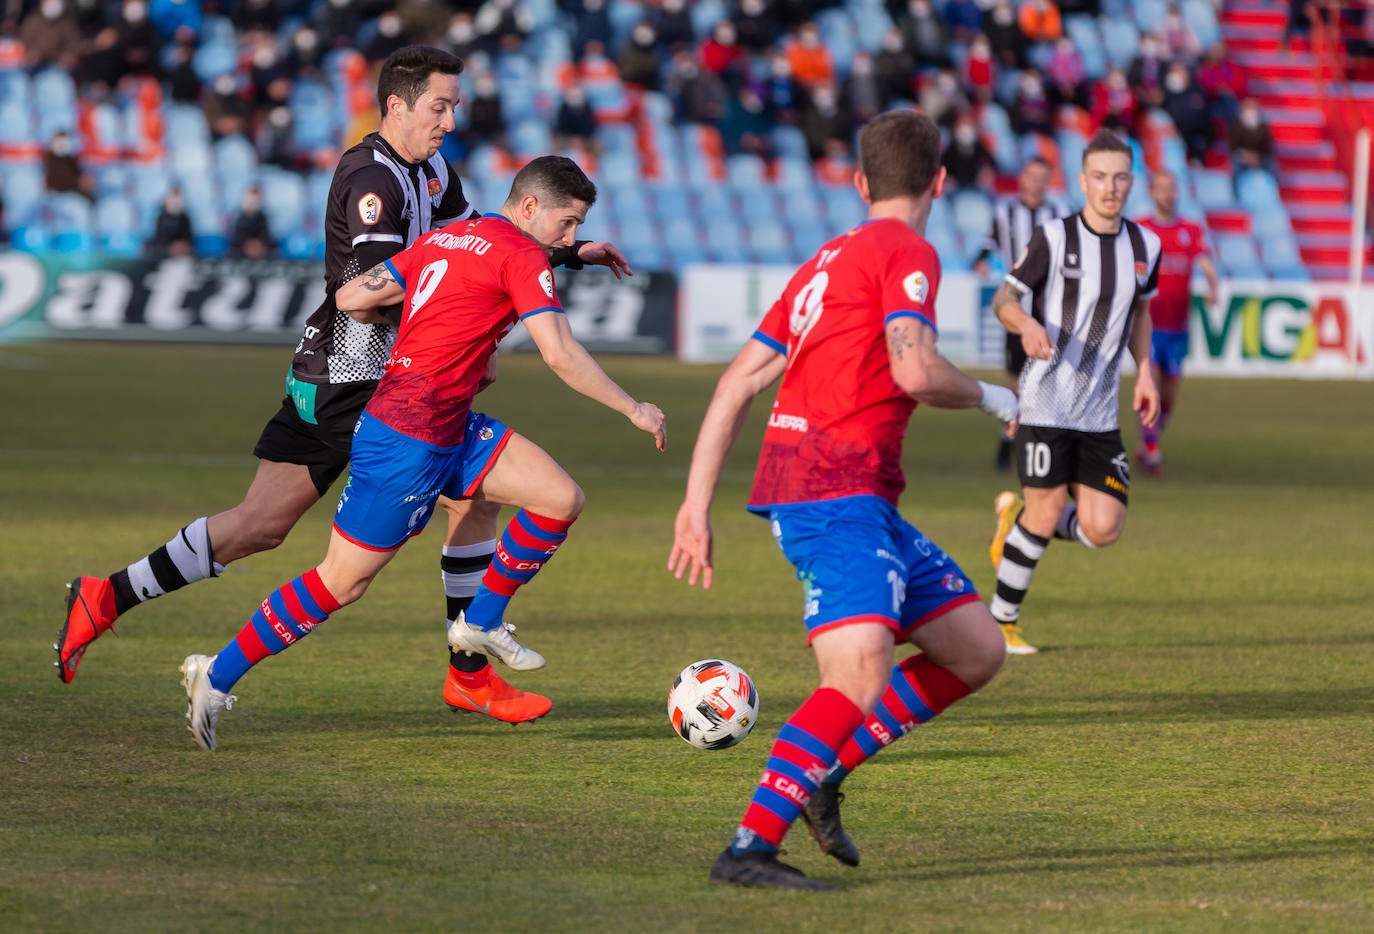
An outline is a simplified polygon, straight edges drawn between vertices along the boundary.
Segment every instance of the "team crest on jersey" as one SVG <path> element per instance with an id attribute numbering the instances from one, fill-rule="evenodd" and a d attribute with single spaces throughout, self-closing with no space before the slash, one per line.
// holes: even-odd
<path id="1" fill-rule="evenodd" d="M 1148 265 L 1144 262 L 1136 262 L 1134 267 L 1137 280 L 1142 286 L 1145 284 L 1148 274 Z"/>
<path id="2" fill-rule="evenodd" d="M 956 573 L 950 572 L 945 574 L 942 580 L 942 586 L 949 592 L 957 593 L 962 592 L 965 588 L 965 583 L 962 577 Z"/>
<path id="3" fill-rule="evenodd" d="M 552 270 L 546 269 L 539 275 L 539 282 L 541 287 L 548 297 L 552 298 L 554 293 Z"/>
<path id="4" fill-rule="evenodd" d="M 357 208 L 360 220 L 365 225 L 374 225 L 379 222 L 382 209 L 382 201 L 377 194 L 369 192 L 357 201 Z"/>
<path id="5" fill-rule="evenodd" d="M 929 283 L 923 272 L 917 271 L 908 275 L 903 281 L 903 288 L 910 299 L 918 305 L 924 304 L 928 294 Z"/>
<path id="6" fill-rule="evenodd" d="M 437 201 L 442 192 L 442 187 L 440 181 L 436 178 L 430 178 L 427 183 L 428 195 Z"/>
<path id="7" fill-rule="evenodd" d="M 490 441 L 494 436 L 494 431 L 488 426 L 484 426 L 479 430 L 478 435 L 479 439 L 483 441 Z"/>

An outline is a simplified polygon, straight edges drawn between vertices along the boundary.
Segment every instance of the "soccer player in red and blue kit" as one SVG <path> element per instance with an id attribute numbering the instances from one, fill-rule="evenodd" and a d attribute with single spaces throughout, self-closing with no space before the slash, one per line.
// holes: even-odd
<path id="1" fill-rule="evenodd" d="M 720 380 L 698 435 L 668 566 L 675 576 L 710 588 L 713 570 L 709 512 L 724 462 L 753 399 L 780 378 L 748 506 L 769 520 L 774 536 L 805 587 L 804 622 L 820 671 L 820 686 L 783 725 L 734 839 L 713 865 L 709 878 L 717 883 L 796 889 L 831 889 L 778 860 L 779 844 L 800 815 L 823 850 L 848 865 L 858 865 L 858 851 L 841 826 L 839 784 L 859 763 L 991 680 L 1005 660 L 1005 640 L 967 577 L 945 553 L 899 515 L 896 505 L 905 483 L 899 460 L 907 423 L 918 401 L 949 409 L 976 407 L 1009 422 L 1018 412 L 1013 392 L 966 376 L 938 353 L 935 301 L 940 279 L 939 257 L 921 234 L 943 183 L 938 130 L 929 118 L 912 111 L 890 111 L 862 129 L 856 187 L 870 205 L 869 221 L 828 242 L 797 272 Z M 909 642 L 923 651 L 892 667 L 896 642 Z"/>
<path id="2" fill-rule="evenodd" d="M 556 295 L 545 249 L 570 244 L 596 197 L 596 188 L 570 159 L 548 155 L 534 160 L 517 174 L 501 213 L 455 223 L 421 237 L 413 246 L 342 286 L 336 294 L 336 307 L 360 319 L 404 298 L 400 327 L 386 371 L 354 429 L 350 475 L 338 503 L 329 548 L 322 563 L 269 595 L 240 633 L 215 656 L 189 655 L 182 666 L 189 702 L 190 730 L 201 749 L 215 750 L 217 718 L 236 699 L 228 692 L 252 666 L 303 638 L 338 609 L 357 600 L 405 542 L 424 529 L 441 495 L 517 506 L 470 606 L 448 628 L 452 649 L 494 656 L 518 671 L 543 667 L 544 658 L 514 641 L 502 616 L 512 595 L 552 558 L 584 505 L 583 491 L 544 450 L 492 418 L 470 409 L 500 339 L 522 320 L 548 366 L 573 389 L 625 415 L 635 426 L 653 435 L 660 451 L 666 446 L 664 415 L 655 405 L 636 401 L 622 390 L 573 337 Z"/>
<path id="3" fill-rule="evenodd" d="M 1194 266 L 1202 271 L 1208 283 L 1207 303 L 1215 306 L 1219 295 L 1219 280 L 1215 265 L 1210 256 L 1205 232 L 1200 226 L 1176 215 L 1178 194 L 1176 178 L 1165 169 L 1151 174 L 1149 193 L 1155 205 L 1155 215 L 1137 222 L 1160 237 L 1162 248 L 1158 277 L 1158 294 L 1149 302 L 1152 327 L 1151 365 L 1160 394 L 1160 413 L 1157 421 L 1151 426 L 1142 425 L 1142 441 L 1135 453 L 1136 461 L 1147 476 L 1162 476 L 1163 457 L 1159 442 L 1178 399 L 1184 363 L 1189 347 L 1189 314 L 1192 298 L 1192 281 Z"/>

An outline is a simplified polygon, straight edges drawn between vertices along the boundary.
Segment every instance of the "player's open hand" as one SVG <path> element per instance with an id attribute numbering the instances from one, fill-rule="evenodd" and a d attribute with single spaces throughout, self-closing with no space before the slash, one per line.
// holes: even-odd
<path id="1" fill-rule="evenodd" d="M 1141 369 L 1135 384 L 1133 398 L 1133 409 L 1138 415 L 1141 425 L 1146 428 L 1152 428 L 1159 418 L 1160 410 L 1160 398 L 1150 370 L 1148 366 Z"/>
<path id="2" fill-rule="evenodd" d="M 713 536 L 706 510 L 684 503 L 679 510 L 675 521 L 674 542 L 668 563 L 668 569 L 679 581 L 686 572 L 688 586 L 695 586 L 700 578 L 703 589 L 709 590 L 712 584 L 713 546 Z"/>
<path id="3" fill-rule="evenodd" d="M 1030 358 L 1045 360 L 1052 360 L 1054 353 L 1054 349 L 1043 326 L 1033 318 L 1027 316 L 1020 326 L 1020 332 L 1023 349 Z"/>
<path id="4" fill-rule="evenodd" d="M 633 272 L 627 259 L 612 243 L 601 241 L 595 241 L 584 244 L 578 251 L 578 258 L 583 264 L 604 266 L 610 269 L 618 279 L 622 279 L 626 276 L 633 276 Z"/>
<path id="5" fill-rule="evenodd" d="M 666 418 L 663 412 L 654 404 L 643 402 L 637 402 L 633 413 L 629 416 L 632 423 L 638 428 L 654 435 L 656 448 L 660 451 L 666 451 Z"/>

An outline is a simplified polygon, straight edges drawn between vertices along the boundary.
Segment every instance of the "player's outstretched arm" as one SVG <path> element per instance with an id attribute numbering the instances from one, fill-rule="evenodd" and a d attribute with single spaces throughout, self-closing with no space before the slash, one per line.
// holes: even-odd
<path id="1" fill-rule="evenodd" d="M 622 252 L 611 243 L 603 241 L 591 241 L 578 245 L 577 256 L 584 265 L 594 265 L 608 267 L 619 280 L 634 274 L 629 262 Z"/>
<path id="2" fill-rule="evenodd" d="M 367 323 L 378 323 L 386 320 L 377 312 L 380 307 L 396 303 L 404 299 L 404 287 L 396 281 L 390 270 L 383 264 L 379 264 L 346 282 L 335 294 L 335 306 L 355 319 Z"/>
<path id="3" fill-rule="evenodd" d="M 1005 387 L 985 383 L 963 373 L 938 352 L 935 330 L 921 319 L 912 316 L 894 317 L 886 326 L 890 371 L 899 388 L 918 401 L 941 408 L 968 408 L 976 406 L 987 413 L 1009 422 L 1017 415 L 1016 395 Z"/>
<path id="4" fill-rule="evenodd" d="M 1021 336 L 1023 348 L 1029 357 L 1050 360 L 1053 355 L 1053 349 L 1043 326 L 1030 315 L 1026 314 L 1021 305 L 1021 293 L 1012 283 L 1004 281 L 993 296 L 992 305 L 994 312 L 1006 330 Z"/>
<path id="5" fill-rule="evenodd" d="M 720 379 L 704 417 L 693 452 L 684 500 L 675 519 L 674 542 L 668 561 L 668 570 L 679 580 L 686 572 L 688 585 L 695 585 L 699 578 L 704 589 L 710 589 L 713 572 L 713 538 L 709 520 L 709 513 L 726 457 L 738 436 L 753 399 L 779 379 L 786 367 L 786 357 L 759 341 L 750 340 L 737 355 Z"/>
<path id="6" fill-rule="evenodd" d="M 524 318 L 528 331 L 546 364 L 572 389 L 624 415 L 638 428 L 654 436 L 656 447 L 661 451 L 666 450 L 666 420 L 661 410 L 653 404 L 635 400 L 610 378 L 585 348 L 573 337 L 565 314 L 550 312 Z"/>
<path id="7" fill-rule="evenodd" d="M 1137 367 L 1137 375 L 1133 396 L 1133 409 L 1137 412 L 1144 427 L 1152 427 L 1158 419 L 1160 411 L 1160 401 L 1158 389 L 1154 381 L 1150 360 L 1152 332 L 1152 322 L 1149 312 L 1149 300 L 1143 299 L 1136 302 L 1133 312 L 1132 328 L 1128 346 Z"/>

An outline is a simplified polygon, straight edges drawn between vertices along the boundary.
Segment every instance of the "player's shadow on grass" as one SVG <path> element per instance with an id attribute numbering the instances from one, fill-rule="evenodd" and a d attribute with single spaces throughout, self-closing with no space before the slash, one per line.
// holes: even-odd
<path id="1" fill-rule="evenodd" d="M 1374 688 L 1350 688 L 1346 689 L 1247 691 L 1224 693 L 1130 693 L 1081 696 L 1061 702 L 1043 700 L 1041 709 L 1018 708 L 987 715 L 976 713 L 960 718 L 963 726 L 1051 725 L 1097 723 L 1150 723 L 1213 720 L 1257 720 L 1367 718 L 1374 715 Z"/>
<path id="2" fill-rule="evenodd" d="M 1301 840 L 1278 844 L 1268 843 L 1244 844 L 1189 849 L 1172 842 L 1157 847 L 1037 848 L 1005 856 L 956 858 L 942 860 L 939 869 L 878 868 L 873 881 L 950 881 L 1000 875 L 1022 875 L 1035 872 L 1072 873 L 1100 870 L 1113 873 L 1129 869 L 1142 870 L 1199 867 L 1224 867 L 1305 858 L 1326 860 L 1350 855 L 1363 856 L 1374 850 L 1374 835 L 1363 834 L 1342 837 Z"/>

